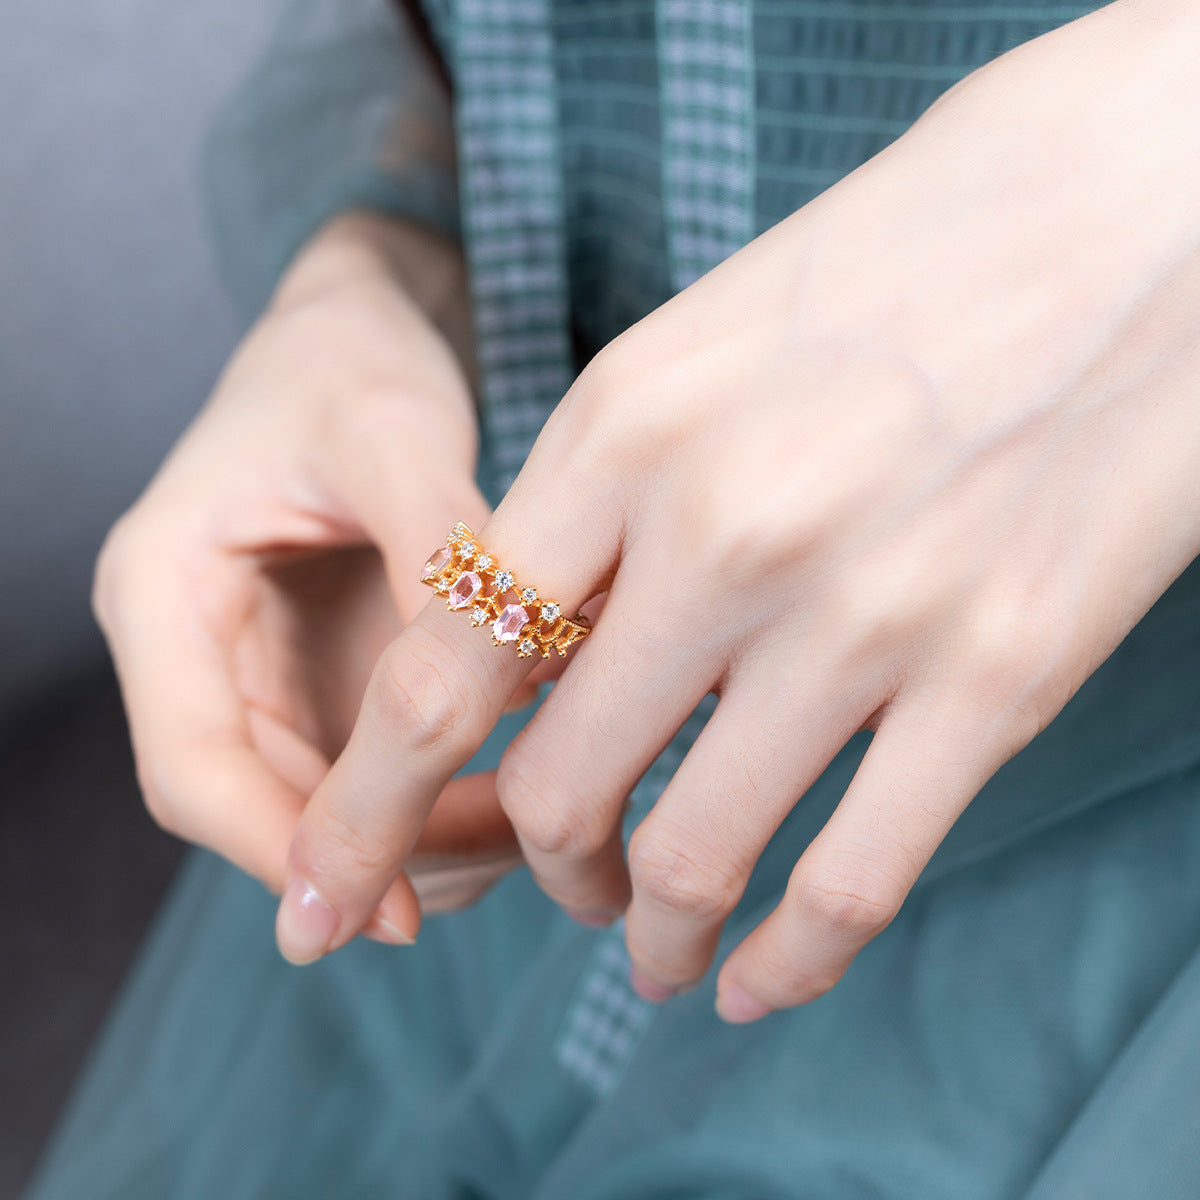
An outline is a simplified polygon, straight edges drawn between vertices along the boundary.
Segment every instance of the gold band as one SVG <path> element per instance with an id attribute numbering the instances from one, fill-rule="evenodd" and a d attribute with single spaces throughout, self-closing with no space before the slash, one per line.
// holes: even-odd
<path id="1" fill-rule="evenodd" d="M 551 647 L 564 657 L 568 647 L 591 632 L 591 623 L 579 612 L 574 619 L 565 618 L 557 601 L 539 598 L 536 589 L 518 584 L 511 572 L 500 567 L 464 522 L 457 522 L 447 539 L 445 546 L 434 552 L 424 566 L 420 579 L 435 591 L 446 596 L 448 609 L 469 609 L 473 626 L 491 622 L 493 643 L 498 646 L 508 642 L 515 643 L 519 658 L 538 653 L 548 660 Z M 503 598 L 510 591 L 516 592 L 517 600 L 504 602 Z"/>

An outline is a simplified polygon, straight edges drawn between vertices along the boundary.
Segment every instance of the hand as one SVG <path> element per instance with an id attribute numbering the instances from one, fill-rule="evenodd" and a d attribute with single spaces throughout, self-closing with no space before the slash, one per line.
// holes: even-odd
<path id="1" fill-rule="evenodd" d="M 286 851 L 301 809 L 349 735 L 372 664 L 429 596 L 414 577 L 434 541 L 463 513 L 486 521 L 489 506 L 474 484 L 478 426 L 473 401 L 447 337 L 456 337 L 465 307 L 460 256 L 444 239 L 383 218 L 354 214 L 336 220 L 316 237 L 282 282 L 273 303 L 239 350 L 207 405 L 140 500 L 115 527 L 99 556 L 94 604 L 118 668 L 146 803 L 163 827 L 223 854 L 279 894 Z M 492 772 L 459 778 L 448 784 L 408 867 L 427 908 L 453 907 L 471 900 L 520 859 L 511 829 L 497 803 Z M 416 899 L 403 879 L 387 895 L 369 932 L 383 940 L 408 941 L 418 918 Z M 511 705 L 533 699 L 528 682 Z M 401 287 L 401 273 L 420 282 Z"/>
<path id="2" fill-rule="evenodd" d="M 601 920 L 625 911 L 636 986 L 656 1000 L 701 978 L 762 849 L 793 806 L 852 735 L 869 728 L 875 737 L 834 815 L 800 857 L 779 905 L 727 958 L 718 977 L 718 1010 L 735 1021 L 812 999 L 834 985 L 863 944 L 889 924 L 933 851 L 986 780 L 1046 725 L 1200 549 L 1200 92 L 1194 87 L 1200 20 L 1194 5 L 1117 3 L 1005 55 L 955 87 L 890 148 L 681 293 L 600 352 L 547 422 L 520 476 L 478 537 L 517 577 L 571 607 L 607 588 L 606 607 L 552 692 L 502 757 L 497 788 L 536 878 L 568 911 Z M 529 666 L 433 599 L 382 656 L 350 740 L 304 812 L 289 856 L 289 876 L 308 881 L 339 914 L 334 937 L 310 950 L 335 948 L 360 926 L 405 859 L 447 775 L 470 755 Z M 720 697 L 714 714 L 622 857 L 620 816 L 637 780 L 709 691 Z"/>

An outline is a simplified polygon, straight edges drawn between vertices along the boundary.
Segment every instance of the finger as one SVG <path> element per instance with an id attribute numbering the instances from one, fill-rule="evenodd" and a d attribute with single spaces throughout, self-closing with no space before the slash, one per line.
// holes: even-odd
<path id="1" fill-rule="evenodd" d="M 236 686 L 230 646 L 255 601 L 253 568 L 247 559 L 180 543 L 174 522 L 161 529 L 144 521 L 122 523 L 109 538 L 97 564 L 92 607 L 109 643 L 127 716 L 138 779 L 148 811 L 165 831 L 221 855 L 279 896 L 284 888 L 287 851 L 307 795 L 286 773 L 273 768 L 256 743 L 256 726 Z M 403 881 L 383 899 L 380 915 L 385 927 L 404 923 L 416 899 Z M 314 762 L 275 740 L 273 747 L 297 775 L 311 769 Z"/>
<path id="2" fill-rule="evenodd" d="M 505 858 L 486 862 L 467 864 L 430 871 L 413 871 L 411 881 L 420 901 L 422 913 L 426 915 L 456 911 L 474 904 L 504 876 L 523 864 L 522 856 L 518 852 Z"/>
<path id="3" fill-rule="evenodd" d="M 439 795 L 428 819 L 417 838 L 409 862 L 420 863 L 422 868 L 436 868 L 468 859 L 508 858 L 520 852 L 515 832 L 499 804 L 496 789 L 496 771 L 492 770 L 452 778 Z"/>
<path id="4" fill-rule="evenodd" d="M 449 528 L 458 520 L 481 532 L 491 514 L 491 507 L 477 485 L 464 471 L 414 460 L 413 445 L 425 447 L 428 458 L 445 440 L 436 408 L 430 404 L 382 406 L 373 408 L 373 421 L 349 420 L 338 424 L 328 454 L 321 465 L 329 487 L 345 504 L 347 520 L 358 525 L 383 554 L 389 585 L 402 619 L 408 623 L 428 603 L 429 590 L 419 579 L 420 568 L 432 549 L 443 541 Z M 442 462 L 457 462 L 448 444 Z"/>
<path id="5" fill-rule="evenodd" d="M 346 942 L 361 927 L 411 851 L 437 797 L 451 776 L 474 755 L 538 656 L 521 658 L 510 643 L 494 644 L 491 626 L 473 627 L 463 611 L 450 611 L 449 601 L 436 594 L 382 655 L 367 687 L 360 715 L 347 745 L 306 807 L 289 853 L 288 884 L 276 924 L 280 950 L 294 962 L 307 962 Z M 564 507 L 549 515 L 539 504 L 524 522 L 506 522 L 499 508 L 475 542 L 514 575 L 518 587 L 537 587 L 542 600 L 556 599 L 564 613 L 574 613 L 582 600 L 607 587 L 617 531 L 610 530 L 606 546 L 603 529 L 586 539 L 575 536 L 577 514 Z M 515 603 L 518 597 L 508 591 L 505 603 Z"/>
<path id="6" fill-rule="evenodd" d="M 527 707 L 534 703 L 540 694 L 540 684 L 536 681 L 527 680 L 520 685 L 506 703 L 504 713 L 514 712 Z"/>
<path id="7" fill-rule="evenodd" d="M 246 713 L 249 732 L 253 747 L 265 765 L 302 797 L 310 795 L 330 768 L 328 759 L 312 744 L 272 713 L 247 704 Z M 411 944 L 411 938 L 399 929 L 413 903 L 413 893 L 401 878 L 384 897 L 362 932 L 366 936 L 386 944 Z M 292 816 L 287 828 L 286 843 L 294 834 L 298 812 Z M 282 880 L 275 880 L 268 886 L 277 897 L 282 892 Z M 515 837 L 509 827 L 509 841 L 515 846 Z M 493 807 L 498 810 L 493 788 Z M 418 889 L 417 900 L 424 904 Z"/>
<path id="8" fill-rule="evenodd" d="M 634 832 L 628 848 L 634 895 L 625 922 L 635 988 L 647 999 L 660 1000 L 700 979 L 710 966 L 724 922 L 740 900 L 756 863 L 783 820 L 877 703 L 873 694 L 840 695 L 835 705 L 828 698 L 838 694 L 836 669 L 807 661 L 803 673 L 782 662 L 776 667 L 746 660 L 729 679 L 717 707 L 656 804 Z"/>
<path id="9" fill-rule="evenodd" d="M 389 588 L 402 622 L 410 621 L 428 602 L 429 590 L 419 577 L 419 569 L 432 547 L 439 544 L 456 521 L 463 521 L 475 531 L 484 528 L 492 508 L 473 480 L 442 472 L 433 477 L 412 469 L 413 441 L 429 436 L 411 424 L 429 416 L 426 405 L 405 411 L 405 428 L 382 429 L 374 436 L 358 439 L 342 439 L 323 465 L 334 488 L 343 499 L 347 513 L 382 554 Z M 540 683 L 556 677 L 555 664 L 543 662 L 510 699 L 506 712 L 530 705 L 537 697 Z"/>
<path id="10" fill-rule="evenodd" d="M 497 800 L 494 770 L 452 778 L 441 793 L 406 865 L 422 914 L 450 911 L 473 904 L 500 878 L 523 862 L 515 833 Z M 249 707 L 247 713 L 254 746 L 265 762 L 303 797 L 312 794 L 331 766 L 325 756 L 275 715 Z M 397 896 L 388 894 L 362 931 L 365 935 L 390 944 L 409 941 L 390 926 L 389 915 L 396 907 Z"/>
<path id="11" fill-rule="evenodd" d="M 569 662 L 574 660 L 575 655 L 561 656 L 554 652 L 548 659 L 538 658 L 522 686 L 514 696 L 510 704 L 510 709 L 522 706 L 516 701 L 524 688 L 529 687 L 530 703 L 540 693 L 542 684 L 556 682 L 564 673 Z M 597 596 L 590 598 L 579 607 L 579 612 L 583 614 L 591 626 L 595 627 L 607 600 L 608 592 L 603 592 Z"/>
<path id="12" fill-rule="evenodd" d="M 267 766 L 252 747 L 248 722 L 233 686 L 228 660 L 195 613 L 194 597 L 185 594 L 185 571 L 168 550 L 141 542 L 135 546 L 126 541 L 124 550 L 106 550 L 108 564 L 98 574 L 97 607 L 112 651 L 128 719 L 137 770 L 147 808 L 162 827 L 182 838 L 213 849 L 276 891 L 281 886 L 286 848 L 303 799 L 289 784 Z M 215 600 L 239 595 L 240 580 L 216 559 L 204 575 Z"/>
<path id="13" fill-rule="evenodd" d="M 956 819 L 987 780 L 1019 747 L 1010 732 L 1011 718 L 1006 712 L 972 712 L 965 703 L 936 709 L 913 698 L 886 714 L 838 808 L 798 861 L 781 902 L 726 960 L 718 976 L 718 1011 L 727 1021 L 752 1021 L 770 1011 L 815 999 L 837 983 L 861 948 L 892 921 L 913 884 Z"/>
<path id="14" fill-rule="evenodd" d="M 304 799 L 300 793 L 264 761 L 252 744 L 250 725 L 233 684 L 229 659 L 196 612 L 195 597 L 187 586 L 188 572 L 171 547 L 142 534 L 134 541 L 129 533 L 110 540 L 98 568 L 95 607 L 111 648 L 127 715 L 139 782 L 149 812 L 165 830 L 220 854 L 278 894 L 282 890 L 287 847 Z M 215 556 L 202 572 L 210 602 L 235 621 L 243 583 L 233 565 Z"/>
<path id="15" fill-rule="evenodd" d="M 514 830 L 499 805 L 495 787 L 496 771 L 486 771 L 453 778 L 441 794 L 405 866 L 424 914 L 453 911 L 474 904 L 499 878 L 524 863 Z"/>
<path id="16" fill-rule="evenodd" d="M 532 873 L 547 894 L 584 923 L 601 924 L 617 919 L 631 897 L 621 827 L 627 801 L 637 782 L 714 685 L 715 656 L 699 653 L 665 578 L 655 579 L 626 559 L 592 634 L 580 645 L 571 666 L 502 755 L 497 779 L 500 801 L 513 824 Z"/>
<path id="17" fill-rule="evenodd" d="M 414 887 L 423 912 L 441 911 L 468 904 L 520 859 L 520 848 L 511 825 L 497 799 L 494 770 L 452 778 L 441 793 L 409 860 Z M 329 759 L 307 738 L 273 712 L 247 702 L 246 712 L 253 745 L 266 764 L 302 796 L 311 796 L 330 769 Z M 374 926 L 375 918 L 363 930 L 384 941 L 397 940 Z M 388 914 L 376 912 L 376 917 L 383 921 Z"/>

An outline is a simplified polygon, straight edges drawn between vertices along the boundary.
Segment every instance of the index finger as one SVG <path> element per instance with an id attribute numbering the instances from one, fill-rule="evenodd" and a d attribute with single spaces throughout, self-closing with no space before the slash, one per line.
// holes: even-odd
<path id="1" fill-rule="evenodd" d="M 502 503 L 477 537 L 449 537 L 455 552 L 442 570 L 445 592 L 437 593 L 385 650 L 371 675 L 355 727 L 345 748 L 311 798 L 299 822 L 288 856 L 287 883 L 275 925 L 280 950 L 291 962 L 309 962 L 349 941 L 367 920 L 410 854 L 437 798 L 451 777 L 473 757 L 496 723 L 516 689 L 543 658 L 536 652 L 522 658 L 513 647 L 527 637 L 530 623 L 541 629 L 542 607 L 555 600 L 562 616 L 574 616 L 580 603 L 602 589 L 608 556 L 595 538 L 581 539 L 559 526 L 566 514 L 554 513 L 552 529 L 544 519 L 509 519 Z M 480 589 L 464 600 L 468 586 L 452 591 L 457 580 L 475 565 L 470 556 L 486 547 L 493 583 L 475 573 Z M 467 619 L 490 596 L 498 609 L 521 608 L 501 620 Z M 552 590 L 559 582 L 573 581 L 573 590 Z M 501 566 L 511 575 L 511 584 L 496 572 Z M 401 931 L 415 938 L 415 927 Z"/>
<path id="2" fill-rule="evenodd" d="M 131 551 L 106 549 L 98 573 L 94 607 L 109 642 L 127 716 L 140 786 L 149 812 L 170 833 L 218 852 L 277 894 L 282 889 L 286 849 L 304 798 L 256 753 L 244 707 L 235 689 L 226 653 L 199 618 L 188 594 L 188 573 L 168 549 L 139 544 Z M 221 564 L 211 571 L 209 591 L 233 588 L 232 567 Z M 114 553 L 126 555 L 119 570 L 120 586 L 111 583 Z M 153 571 L 144 564 L 157 558 Z M 123 582 L 135 577 L 136 588 Z"/>

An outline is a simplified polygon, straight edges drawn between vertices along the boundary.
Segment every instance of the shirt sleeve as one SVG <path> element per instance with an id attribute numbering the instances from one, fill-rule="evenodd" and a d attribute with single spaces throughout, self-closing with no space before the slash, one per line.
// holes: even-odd
<path id="1" fill-rule="evenodd" d="M 382 0 L 290 0 L 260 61 L 217 115 L 202 145 L 200 183 L 220 271 L 236 306 L 248 320 L 260 311 L 288 262 L 317 228 L 341 210 L 365 207 L 428 224 L 455 240 L 460 238 L 452 114 L 449 93 L 427 43 L 415 31 L 402 6 Z"/>

